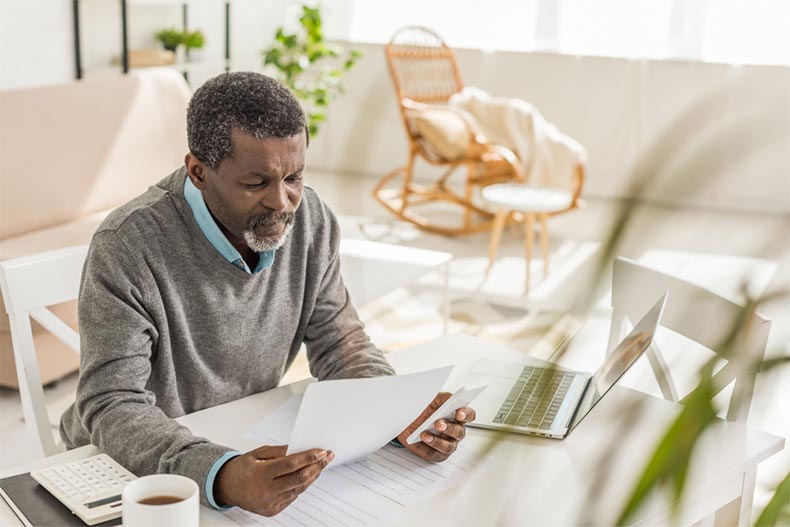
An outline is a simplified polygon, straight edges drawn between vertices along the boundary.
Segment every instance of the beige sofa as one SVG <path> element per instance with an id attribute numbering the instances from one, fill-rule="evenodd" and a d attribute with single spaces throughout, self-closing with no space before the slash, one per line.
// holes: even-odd
<path id="1" fill-rule="evenodd" d="M 0 92 L 0 260 L 88 242 L 95 229 L 110 210 L 137 195 L 182 164 L 186 151 L 186 108 L 191 91 L 180 74 L 169 68 L 156 68 L 138 74 L 88 80 L 62 85 Z M 42 379 L 45 384 L 77 370 L 78 356 L 33 322 L 35 339 Z M 4 306 L 0 302 L 0 385 L 17 386 L 8 322 Z M 56 306 L 53 311 L 76 329 L 76 302 Z"/>

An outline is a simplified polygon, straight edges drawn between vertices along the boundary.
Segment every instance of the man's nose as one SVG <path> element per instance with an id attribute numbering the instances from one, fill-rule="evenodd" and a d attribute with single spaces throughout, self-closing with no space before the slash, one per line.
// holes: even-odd
<path id="1" fill-rule="evenodd" d="M 282 211 L 288 206 L 289 202 L 287 191 L 287 187 L 283 181 L 279 181 L 269 187 L 270 192 L 267 192 L 262 201 L 263 206 L 276 211 Z"/>

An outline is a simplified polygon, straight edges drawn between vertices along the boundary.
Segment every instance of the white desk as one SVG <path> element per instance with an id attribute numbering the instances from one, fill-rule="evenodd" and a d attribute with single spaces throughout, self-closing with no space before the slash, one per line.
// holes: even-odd
<path id="1" fill-rule="evenodd" d="M 509 434 L 502 435 L 490 455 L 500 463 L 496 469 L 475 476 L 464 483 L 411 508 L 408 525 L 490 525 L 497 523 L 544 525 L 574 525 L 591 521 L 591 505 L 585 500 L 594 489 L 601 493 L 592 501 L 600 511 L 595 523 L 612 524 L 636 478 L 640 475 L 657 439 L 678 411 L 678 405 L 616 386 L 571 435 L 562 441 Z M 634 523 L 640 525 L 691 525 L 742 495 L 745 481 L 761 461 L 783 448 L 784 439 L 736 424 L 722 422 L 706 433 L 690 468 L 681 516 L 671 521 L 668 499 L 656 492 L 635 516 Z M 303 390 L 306 383 L 296 383 L 177 419 L 197 434 L 241 450 L 247 450 L 259 446 L 241 438 L 248 428 L 295 393 Z M 390 359 L 400 373 L 406 373 L 450 363 L 459 365 L 447 385 L 451 388 L 463 367 L 480 355 L 508 360 L 523 359 L 523 355 L 494 344 L 459 335 L 451 335 L 433 343 L 391 354 Z M 635 401 L 644 403 L 642 415 L 630 424 L 630 435 L 611 440 L 612 418 L 623 415 L 623 406 Z M 94 446 L 79 449 L 7 471 L 5 476 L 88 456 L 97 452 Z M 200 519 L 204 525 L 231 524 L 218 512 L 203 507 Z M 611 472 L 605 478 L 599 473 L 595 456 L 615 445 L 607 457 L 612 463 Z M 10 509 L 0 499 L 0 525 L 19 525 Z M 494 437 L 494 432 L 470 429 L 470 437 Z"/>

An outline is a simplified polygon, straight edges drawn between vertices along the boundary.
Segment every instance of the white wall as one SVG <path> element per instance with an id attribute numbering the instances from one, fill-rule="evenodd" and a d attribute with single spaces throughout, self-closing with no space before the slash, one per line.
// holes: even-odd
<path id="1" fill-rule="evenodd" d="M 532 102 L 551 122 L 586 146 L 589 154 L 588 177 L 585 189 L 586 195 L 613 197 L 628 196 L 638 171 L 656 180 L 651 198 L 677 204 L 768 211 L 790 211 L 790 68 L 774 66 L 736 66 L 675 61 L 643 61 L 533 53 L 487 53 L 475 50 L 457 50 L 465 82 L 499 96 L 520 97 Z M 334 170 L 359 172 L 378 177 L 406 161 L 407 145 L 381 45 L 361 46 L 365 57 L 348 76 L 349 93 L 336 101 L 311 153 L 312 164 Z"/>
<path id="2" fill-rule="evenodd" d="M 71 23 L 71 2 L 67 0 L 0 0 L 0 89 L 5 89 L 66 82 L 74 77 L 73 43 L 73 35 Z"/>
<path id="3" fill-rule="evenodd" d="M 658 183 L 652 197 L 673 203 L 754 210 L 790 211 L 790 69 L 776 66 L 734 66 L 673 61 L 646 61 L 570 56 L 547 53 L 489 53 L 473 50 L 457 50 L 466 84 L 476 86 L 496 95 L 526 98 L 549 119 L 588 148 L 590 158 L 585 193 L 591 196 L 627 196 L 636 172 L 655 176 Z M 349 91 L 330 108 L 329 119 L 311 145 L 308 162 L 315 168 L 359 173 L 376 179 L 406 160 L 406 143 L 381 45 L 355 45 L 365 53 L 362 61 L 347 77 Z M 0 0 L 0 90 L 71 81 L 74 72 L 71 11 L 71 0 Z M 231 49 L 233 69 L 258 69 L 261 63 L 260 51 L 296 5 L 288 0 L 233 0 L 231 14 Z M 83 55 L 86 68 L 107 67 L 120 51 L 120 21 L 117 1 L 82 0 Z M 153 32 L 167 26 L 181 27 L 180 5 L 130 6 L 130 47 L 154 47 Z M 204 1 L 190 5 L 190 27 L 202 29 L 207 36 L 206 58 L 222 58 L 224 42 L 224 2 Z M 190 76 L 193 87 L 221 71 L 219 67 L 211 66 Z"/>
<path id="4" fill-rule="evenodd" d="M 0 0 L 0 90 L 63 83 L 73 80 L 75 69 L 72 0 Z M 287 0 L 232 0 L 231 15 L 231 60 L 233 69 L 259 69 L 262 62 L 261 50 L 271 41 L 275 31 L 296 4 Z M 80 0 L 80 24 L 82 65 L 85 77 L 120 73 L 121 37 L 121 17 L 120 2 L 116 0 Z M 225 41 L 224 0 L 191 0 L 188 9 L 188 24 L 190 29 L 201 29 L 206 37 L 206 45 L 202 52 L 207 67 L 191 71 L 190 83 L 197 87 L 206 79 L 221 72 Z M 128 36 L 130 49 L 160 47 L 153 35 L 159 30 L 170 27 L 182 28 L 181 1 L 166 0 L 130 0 L 128 10 Z"/>

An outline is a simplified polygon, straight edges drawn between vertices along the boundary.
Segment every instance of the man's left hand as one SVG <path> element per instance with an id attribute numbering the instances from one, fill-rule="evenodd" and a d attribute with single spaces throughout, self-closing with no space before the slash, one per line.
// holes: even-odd
<path id="1" fill-rule="evenodd" d="M 432 462 L 441 462 L 447 459 L 456 449 L 459 443 L 466 436 L 465 425 L 475 419 L 476 415 L 473 409 L 465 407 L 456 411 L 454 420 L 439 419 L 433 426 L 440 432 L 436 434 L 428 431 L 421 432 L 420 441 L 411 445 L 405 440 L 452 395 L 446 392 L 440 392 L 430 404 L 397 438 L 404 447 L 419 457 Z"/>

